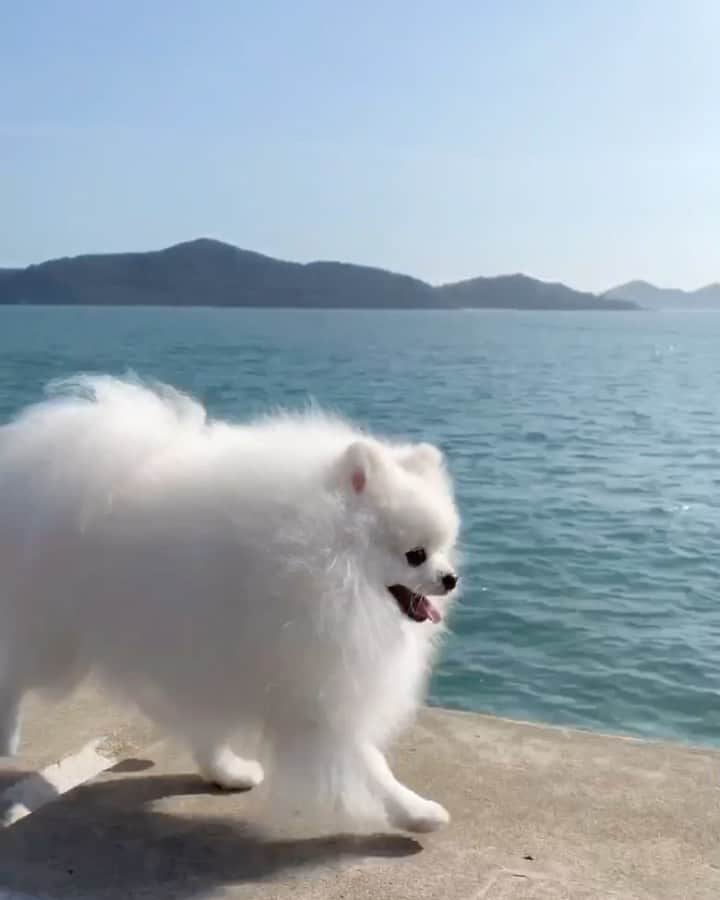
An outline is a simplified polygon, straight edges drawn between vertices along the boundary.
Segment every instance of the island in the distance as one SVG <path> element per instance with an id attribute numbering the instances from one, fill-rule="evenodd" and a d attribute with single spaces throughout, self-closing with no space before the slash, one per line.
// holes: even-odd
<path id="1" fill-rule="evenodd" d="M 388 309 L 482 309 L 557 310 L 626 310 L 639 308 L 635 302 L 577 291 L 558 283 L 547 283 L 522 275 L 482 277 L 436 287 L 415 278 L 371 267 L 335 262 L 294 263 L 280 260 L 211 239 L 201 238 L 157 251 L 87 255 L 48 261 L 22 269 L 0 269 L 0 305 L 195 306 L 222 307 Z"/>
<path id="2" fill-rule="evenodd" d="M 629 300 L 646 309 L 657 310 L 720 310 L 720 283 L 712 283 L 690 291 L 674 288 L 668 288 L 658 287 L 646 281 L 636 280 L 616 287 L 602 294 L 604 298 Z"/>

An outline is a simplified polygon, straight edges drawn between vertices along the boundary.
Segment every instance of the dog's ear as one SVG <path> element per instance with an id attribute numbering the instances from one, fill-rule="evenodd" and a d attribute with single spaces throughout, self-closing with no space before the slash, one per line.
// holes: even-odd
<path id="1" fill-rule="evenodd" d="M 401 455 L 400 460 L 401 465 L 409 471 L 422 475 L 434 470 L 436 471 L 444 468 L 444 458 L 440 449 L 428 443 L 420 443 L 409 448 Z"/>
<path id="2" fill-rule="evenodd" d="M 368 483 L 378 476 L 383 463 L 381 448 L 373 441 L 366 439 L 360 439 L 351 444 L 344 453 L 341 462 L 341 475 L 345 487 L 354 493 L 359 495 L 366 491 Z"/>

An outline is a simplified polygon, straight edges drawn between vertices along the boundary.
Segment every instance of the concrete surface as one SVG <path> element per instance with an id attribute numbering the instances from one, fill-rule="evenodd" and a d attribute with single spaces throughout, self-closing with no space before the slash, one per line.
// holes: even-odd
<path id="1" fill-rule="evenodd" d="M 85 689 L 54 709 L 31 703 L 23 746 L 16 762 L 0 761 L 0 808 L 9 786 L 28 774 L 75 752 L 92 737 L 108 736 L 118 765 L 0 831 L 0 900 L 35 898 L 144 898 L 188 900 L 199 897 L 315 900 L 434 898 L 441 900 L 714 900 L 720 898 L 720 753 L 528 725 L 468 714 L 426 709 L 397 752 L 397 771 L 410 785 L 448 806 L 454 820 L 446 831 L 418 838 L 396 833 L 354 838 L 271 833 L 254 824 L 251 793 L 227 795 L 212 791 L 197 778 L 183 748 L 160 739 L 144 721 L 112 706 L 93 690 Z"/>

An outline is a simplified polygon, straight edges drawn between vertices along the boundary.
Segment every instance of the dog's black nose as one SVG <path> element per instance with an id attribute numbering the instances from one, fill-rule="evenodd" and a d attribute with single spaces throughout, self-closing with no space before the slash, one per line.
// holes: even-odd
<path id="1" fill-rule="evenodd" d="M 446 591 L 452 591 L 456 586 L 458 581 L 458 577 L 453 574 L 449 573 L 442 576 L 442 584 Z"/>

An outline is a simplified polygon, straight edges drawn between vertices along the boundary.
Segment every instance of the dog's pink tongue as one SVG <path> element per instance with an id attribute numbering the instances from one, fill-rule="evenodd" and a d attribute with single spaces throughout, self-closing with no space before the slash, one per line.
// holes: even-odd
<path id="1" fill-rule="evenodd" d="M 431 621 L 435 624 L 439 623 L 442 619 L 442 615 L 434 605 L 427 597 L 423 597 L 419 607 Z"/>

